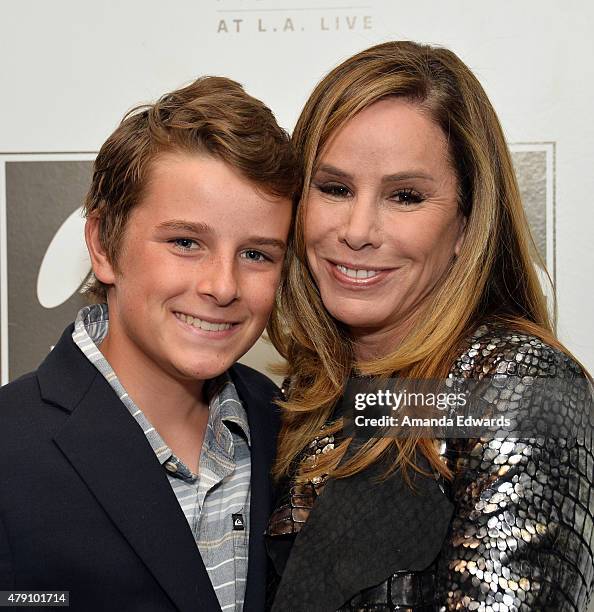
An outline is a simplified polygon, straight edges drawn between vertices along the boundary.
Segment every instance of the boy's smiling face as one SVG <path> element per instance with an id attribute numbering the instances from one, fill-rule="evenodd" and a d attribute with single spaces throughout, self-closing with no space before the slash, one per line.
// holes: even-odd
<path id="1" fill-rule="evenodd" d="M 87 232 L 96 278 L 109 285 L 109 342 L 133 367 L 162 372 L 177 380 L 208 380 L 224 372 L 254 344 L 266 326 L 280 279 L 291 217 L 291 201 L 270 197 L 221 160 L 205 155 L 170 153 L 160 156 L 153 162 L 143 198 L 130 213 L 116 266 L 109 263 L 98 245 L 96 219 L 90 219 Z"/>

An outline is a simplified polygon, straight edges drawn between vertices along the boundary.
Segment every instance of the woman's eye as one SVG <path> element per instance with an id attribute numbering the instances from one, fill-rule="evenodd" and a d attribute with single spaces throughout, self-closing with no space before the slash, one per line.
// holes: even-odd
<path id="1" fill-rule="evenodd" d="M 324 184 L 317 184 L 316 187 L 323 193 L 332 197 L 339 198 L 344 198 L 350 196 L 350 190 L 345 186 L 340 184 L 332 183 L 328 183 Z"/>
<path id="2" fill-rule="evenodd" d="M 424 197 L 419 193 L 411 189 L 404 189 L 395 192 L 390 198 L 400 203 L 407 205 L 418 204 L 424 201 Z"/>
<path id="3" fill-rule="evenodd" d="M 199 247 L 198 243 L 195 240 L 187 238 L 176 238 L 169 241 L 179 250 L 184 251 L 193 251 L 198 249 Z"/>
<path id="4" fill-rule="evenodd" d="M 241 253 L 241 256 L 245 259 L 251 262 L 262 263 L 270 260 L 268 257 L 259 251 L 250 249 Z"/>

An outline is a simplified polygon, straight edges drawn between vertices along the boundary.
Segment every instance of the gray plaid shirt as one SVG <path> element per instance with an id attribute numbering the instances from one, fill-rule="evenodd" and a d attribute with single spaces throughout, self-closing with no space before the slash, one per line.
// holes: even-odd
<path id="1" fill-rule="evenodd" d="M 242 611 L 246 585 L 249 537 L 250 481 L 250 434 L 246 414 L 233 383 L 226 373 L 211 382 L 212 397 L 210 401 L 209 419 L 202 446 L 199 465 L 199 474 L 195 474 L 174 454 L 125 390 L 108 362 L 98 348 L 107 334 L 109 318 L 107 304 L 84 307 L 79 311 L 72 336 L 75 343 L 105 378 L 143 431 L 160 464 L 164 467 L 169 481 L 188 522 L 205 565 L 222 610 Z M 241 515 L 244 530 L 234 529 L 232 515 Z"/>

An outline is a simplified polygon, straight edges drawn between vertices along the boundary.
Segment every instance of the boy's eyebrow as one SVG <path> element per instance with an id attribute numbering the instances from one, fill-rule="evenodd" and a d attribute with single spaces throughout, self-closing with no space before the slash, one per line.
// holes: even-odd
<path id="1" fill-rule="evenodd" d="M 247 239 L 246 238 L 246 243 L 252 244 L 260 246 L 269 246 L 278 248 L 282 250 L 286 250 L 286 243 L 283 241 L 278 239 L 262 237 L 252 237 Z"/>
<path id="2" fill-rule="evenodd" d="M 157 225 L 157 230 L 165 230 L 186 232 L 190 232 L 196 234 L 213 233 L 212 227 L 205 223 L 195 222 L 184 220 L 168 220 Z M 286 250 L 287 246 L 283 240 L 259 236 L 245 238 L 245 243 L 261 246 L 271 246 L 282 250 Z"/>
<path id="3" fill-rule="evenodd" d="M 163 230 L 186 231 L 200 234 L 207 233 L 211 233 L 212 229 L 208 224 L 183 220 L 171 220 L 160 223 L 156 229 Z"/>

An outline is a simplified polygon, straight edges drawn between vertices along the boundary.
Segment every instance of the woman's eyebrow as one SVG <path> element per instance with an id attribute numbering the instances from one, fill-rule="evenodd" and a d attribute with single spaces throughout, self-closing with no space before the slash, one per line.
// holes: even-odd
<path id="1" fill-rule="evenodd" d="M 382 179 L 383 182 L 391 182 L 403 180 L 418 179 L 422 179 L 426 180 L 435 181 L 434 176 L 430 174 L 425 171 L 412 169 L 412 170 L 403 171 L 388 175 L 383 176 Z"/>
<path id="2" fill-rule="evenodd" d="M 435 178 L 424 170 L 420 169 L 411 169 L 399 172 L 398 172 L 383 176 L 381 180 L 385 183 L 403 180 L 420 179 L 435 181 Z M 347 180 L 353 178 L 351 174 L 334 166 L 327 164 L 321 164 L 315 173 L 324 173 L 337 178 L 341 178 Z"/>
<path id="3" fill-rule="evenodd" d="M 349 179 L 353 177 L 350 174 L 331 165 L 327 164 L 322 164 L 316 169 L 315 174 L 321 172 L 340 178 Z"/>

